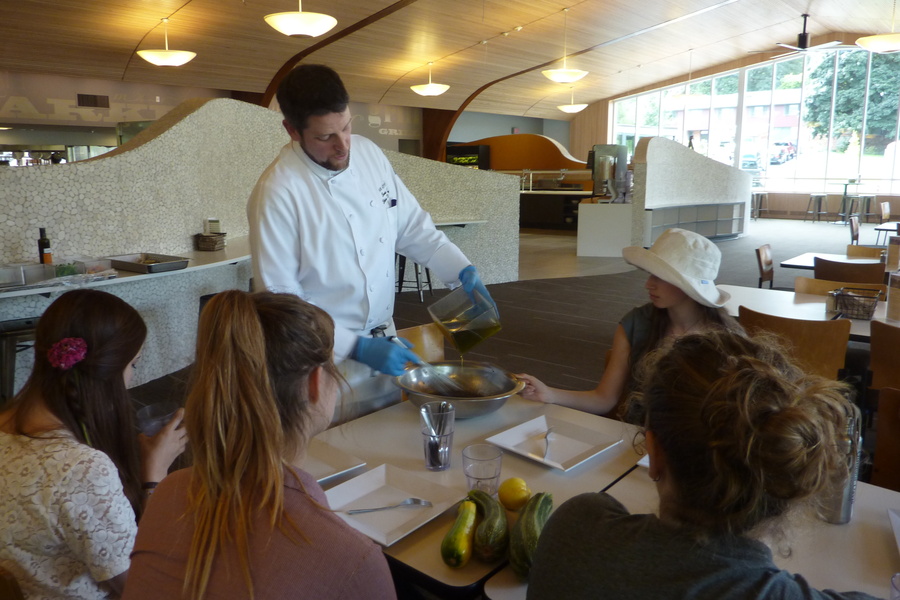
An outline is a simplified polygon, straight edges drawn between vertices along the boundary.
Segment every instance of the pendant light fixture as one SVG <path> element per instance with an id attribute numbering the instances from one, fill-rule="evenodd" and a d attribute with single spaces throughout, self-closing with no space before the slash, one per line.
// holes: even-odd
<path id="1" fill-rule="evenodd" d="M 434 83 L 432 83 L 432 68 L 433 62 L 428 62 L 429 70 L 429 80 L 428 84 L 422 84 L 410 86 L 411 89 L 416 93 L 423 96 L 437 96 L 442 94 L 449 89 L 449 85 Z"/>
<path id="2" fill-rule="evenodd" d="M 564 15 L 564 44 L 563 65 L 563 69 L 553 69 L 543 70 L 542 74 L 549 79 L 558 83 L 572 83 L 581 79 L 589 73 L 586 71 L 567 68 L 567 15 L 569 8 L 563 9 Z"/>
<path id="3" fill-rule="evenodd" d="M 325 14 L 312 12 L 302 12 L 302 0 L 298 0 L 298 12 L 285 12 L 269 14 L 264 17 L 265 21 L 272 27 L 284 35 L 295 37 L 317 37 L 331 30 L 338 23 L 335 18 Z"/>
<path id="4" fill-rule="evenodd" d="M 585 109 L 589 105 L 585 104 L 574 104 L 574 87 L 571 87 L 570 104 L 566 105 L 560 105 L 556 107 L 563 112 L 570 113 L 577 113 Z"/>
<path id="5" fill-rule="evenodd" d="M 900 51 L 900 33 L 894 33 L 894 25 L 896 13 L 896 0 L 894 0 L 891 22 L 891 34 L 879 34 L 863 37 L 856 40 L 856 45 L 868 51 L 878 53 L 888 53 Z"/>
<path id="6" fill-rule="evenodd" d="M 169 20 L 168 18 L 162 18 L 161 20 L 164 26 L 165 38 L 165 49 L 155 49 L 141 50 L 137 51 L 138 55 L 145 60 L 157 66 L 181 66 L 192 60 L 196 56 L 195 52 L 179 50 L 170 50 L 168 46 L 167 24 Z"/>

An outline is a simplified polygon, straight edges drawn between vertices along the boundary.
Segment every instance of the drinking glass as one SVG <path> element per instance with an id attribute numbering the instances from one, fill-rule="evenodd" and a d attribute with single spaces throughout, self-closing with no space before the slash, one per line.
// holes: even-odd
<path id="1" fill-rule="evenodd" d="M 491 495 L 496 494 L 500 479 L 502 460 L 502 450 L 490 444 L 474 444 L 466 447 L 463 451 L 463 466 L 469 490 L 478 489 Z"/>
<path id="2" fill-rule="evenodd" d="M 455 419 L 455 410 L 452 404 L 446 401 L 434 401 L 423 404 L 420 409 L 421 421 L 421 430 L 423 438 L 425 461 L 425 465 L 428 470 L 439 471 L 449 469 L 451 462 L 451 453 Z"/>

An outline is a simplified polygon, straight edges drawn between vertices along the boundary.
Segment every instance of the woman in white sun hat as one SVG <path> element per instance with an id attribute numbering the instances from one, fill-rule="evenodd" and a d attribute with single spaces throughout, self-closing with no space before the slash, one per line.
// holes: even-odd
<path id="1" fill-rule="evenodd" d="M 647 352 L 688 333 L 697 333 L 712 329 L 741 330 L 740 325 L 722 308 L 730 296 L 716 287 L 715 282 L 721 259 L 721 252 L 709 239 L 694 232 L 673 228 L 661 234 L 649 250 L 635 245 L 623 248 L 625 261 L 649 273 L 646 285 L 650 302 L 632 310 L 623 317 L 614 335 L 611 354 L 599 384 L 593 390 L 573 391 L 549 387 L 533 376 L 525 374 L 518 375 L 526 384 L 521 395 L 527 399 L 563 405 L 597 414 L 611 413 L 631 386 L 633 370 Z M 631 420 L 631 415 L 625 415 L 626 420 Z"/>

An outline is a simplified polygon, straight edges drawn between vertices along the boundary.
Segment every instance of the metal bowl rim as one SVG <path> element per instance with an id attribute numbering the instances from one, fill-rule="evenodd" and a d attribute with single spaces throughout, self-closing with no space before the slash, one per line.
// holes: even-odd
<path id="1" fill-rule="evenodd" d="M 437 400 L 445 400 L 450 399 L 470 401 L 488 401 L 508 398 L 520 392 L 525 387 L 525 382 L 517 377 L 512 373 L 495 365 L 474 361 L 439 361 L 431 363 L 432 366 L 460 366 L 464 368 L 471 366 L 499 370 L 511 381 L 515 384 L 511 390 L 502 393 L 489 396 L 478 396 L 456 397 L 445 396 L 422 391 L 417 389 L 413 389 L 402 381 L 406 374 L 394 377 L 394 381 L 397 386 L 409 393 L 434 398 Z M 411 369 L 407 374 L 415 370 Z"/>

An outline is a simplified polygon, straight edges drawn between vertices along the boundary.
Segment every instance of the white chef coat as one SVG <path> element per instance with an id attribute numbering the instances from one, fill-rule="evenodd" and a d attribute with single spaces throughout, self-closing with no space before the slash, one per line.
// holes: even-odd
<path id="1" fill-rule="evenodd" d="M 313 162 L 296 141 L 285 145 L 277 157 L 261 176 L 247 205 L 255 289 L 294 293 L 327 311 L 335 321 L 335 358 L 340 361 L 351 353 L 359 335 L 368 335 L 372 328 L 392 322 L 395 288 L 395 251 L 428 268 L 447 285 L 458 283 L 459 272 L 471 263 L 463 253 L 439 230 L 393 170 L 383 152 L 367 138 L 352 135 L 349 168 L 336 173 Z"/>

